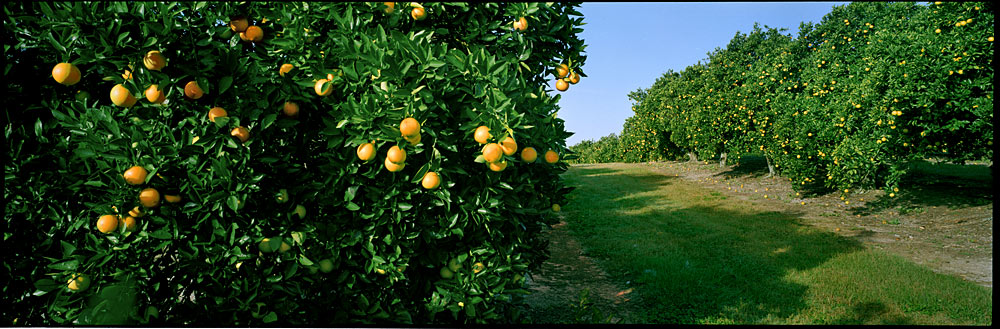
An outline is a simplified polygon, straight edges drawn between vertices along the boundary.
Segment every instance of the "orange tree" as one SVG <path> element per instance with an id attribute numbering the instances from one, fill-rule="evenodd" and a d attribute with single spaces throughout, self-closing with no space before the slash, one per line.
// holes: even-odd
<path id="1" fill-rule="evenodd" d="M 935 157 L 955 162 L 992 158 L 993 36 L 993 6 L 986 2 L 885 3 L 856 3 L 836 7 L 818 24 L 802 24 L 797 38 L 782 35 L 779 30 L 756 27 L 748 34 L 738 33 L 725 48 L 711 53 L 706 64 L 693 65 L 678 73 L 668 72 L 650 88 L 636 107 L 656 114 L 634 116 L 647 124 L 655 121 L 642 117 L 663 117 L 656 134 L 669 137 L 673 145 L 692 155 L 709 156 L 721 151 L 733 153 L 737 160 L 744 154 L 764 154 L 772 165 L 771 171 L 787 176 L 795 188 L 813 184 L 846 193 L 852 189 L 885 188 L 891 198 L 899 191 L 898 185 L 914 161 Z"/>
<path id="2" fill-rule="evenodd" d="M 581 76 L 583 42 L 577 37 L 583 23 L 575 4 L 493 3 L 477 5 L 436 3 L 124 3 L 75 3 L 5 3 L 5 49 L 8 110 L 3 124 L 10 156 L 5 163 L 5 245 L 2 319 L 16 325 L 151 323 L 186 324 L 303 324 L 363 322 L 498 322 L 517 318 L 516 306 L 523 279 L 547 257 L 540 229 L 554 220 L 551 204 L 565 205 L 568 189 L 558 178 L 566 163 L 526 162 L 516 153 L 504 154 L 496 166 L 483 163 L 480 144 L 471 136 L 478 125 L 490 128 L 493 143 L 513 137 L 517 147 L 566 154 L 564 123 L 556 117 L 558 97 L 545 87 L 559 63 L 570 62 Z M 109 217 L 124 224 L 105 234 L 96 227 L 101 216 Z M 146 176 L 130 173 L 128 184 L 122 173 L 138 165 Z M 528 22 L 527 29 L 514 30 L 514 21 Z M 395 147 L 406 154 L 387 156 Z"/>

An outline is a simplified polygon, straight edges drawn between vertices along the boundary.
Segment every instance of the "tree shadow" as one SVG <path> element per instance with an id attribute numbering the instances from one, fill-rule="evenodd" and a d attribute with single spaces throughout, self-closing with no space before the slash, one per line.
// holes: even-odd
<path id="1" fill-rule="evenodd" d="M 758 323 L 791 317 L 808 307 L 805 300 L 808 287 L 787 279 L 788 271 L 811 269 L 838 255 L 864 249 L 858 241 L 827 232 L 804 229 L 798 213 L 720 207 L 722 202 L 691 201 L 680 204 L 652 191 L 670 187 L 671 181 L 665 176 L 614 170 L 597 175 L 573 168 L 566 177 L 570 184 L 589 191 L 578 201 L 589 206 L 584 210 L 570 210 L 566 215 L 572 232 L 584 245 L 587 252 L 599 260 L 610 275 L 623 282 L 630 281 L 643 296 L 645 310 L 639 311 L 645 323 L 713 323 L 717 320 L 730 320 L 740 323 Z"/>
<path id="2" fill-rule="evenodd" d="M 962 174 L 952 175 L 947 171 L 941 170 L 916 170 L 901 181 L 900 190 L 894 197 L 890 197 L 888 192 L 861 207 L 852 208 L 852 214 L 866 215 L 889 209 L 898 209 L 901 213 L 912 212 L 920 212 L 923 207 L 946 207 L 950 209 L 955 209 L 987 205 L 992 203 L 994 195 L 992 179 L 963 177 Z M 970 170 L 981 169 L 970 166 Z"/>
<path id="3" fill-rule="evenodd" d="M 913 324 L 909 318 L 904 316 L 897 316 L 891 315 L 889 310 L 883 303 L 875 302 L 866 302 L 855 305 L 851 309 L 851 313 L 839 319 L 833 321 L 831 324 L 836 325 L 906 325 Z"/>
<path id="4" fill-rule="evenodd" d="M 731 167 L 731 169 L 714 175 L 716 177 L 722 176 L 726 179 L 739 178 L 755 178 L 762 177 L 768 174 L 768 169 L 766 159 L 761 156 L 745 155 L 740 158 L 735 166 Z M 714 164 L 717 165 L 717 159 Z"/>

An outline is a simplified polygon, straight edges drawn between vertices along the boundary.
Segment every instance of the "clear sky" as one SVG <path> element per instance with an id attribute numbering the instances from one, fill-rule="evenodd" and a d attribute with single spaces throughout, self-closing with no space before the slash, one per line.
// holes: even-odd
<path id="1" fill-rule="evenodd" d="M 626 118 L 632 116 L 631 103 L 627 96 L 629 92 L 650 87 L 654 81 L 669 69 L 678 71 L 707 58 L 708 53 L 727 44 L 738 31 L 745 33 L 751 30 L 755 22 L 771 27 L 788 29 L 787 33 L 796 36 L 801 22 L 818 23 L 836 5 L 843 5 L 848 2 L 670 2 L 632 3 L 585 2 L 580 8 L 585 24 L 581 36 L 587 45 L 585 53 L 588 57 L 583 69 L 588 76 L 565 92 L 553 91 L 561 94 L 559 117 L 566 121 L 566 130 L 576 133 L 567 140 L 568 147 L 587 139 L 595 140 L 612 133 L 620 134 Z"/>

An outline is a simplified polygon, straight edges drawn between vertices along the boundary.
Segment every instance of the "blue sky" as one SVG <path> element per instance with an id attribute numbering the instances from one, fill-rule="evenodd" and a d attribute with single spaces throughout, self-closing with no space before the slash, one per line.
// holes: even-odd
<path id="1" fill-rule="evenodd" d="M 819 23 L 824 15 L 830 12 L 835 5 L 842 5 L 848 2 L 710 2 L 636 3 L 586 2 L 580 8 L 585 24 L 581 36 L 587 45 L 586 54 L 588 58 L 582 69 L 588 76 L 565 92 L 553 91 L 562 95 L 558 116 L 566 121 L 566 130 L 576 133 L 567 140 L 568 147 L 589 138 L 594 140 L 612 133 L 620 134 L 626 118 L 632 115 L 628 92 L 650 87 L 654 81 L 669 69 L 679 71 L 706 58 L 708 53 L 718 47 L 725 47 L 737 31 L 748 32 L 755 22 L 771 27 L 788 29 L 787 33 L 796 35 L 801 22 Z"/>

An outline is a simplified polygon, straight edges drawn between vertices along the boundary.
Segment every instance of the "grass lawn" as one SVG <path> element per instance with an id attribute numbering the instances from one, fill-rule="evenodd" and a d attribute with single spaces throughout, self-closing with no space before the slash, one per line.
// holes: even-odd
<path id="1" fill-rule="evenodd" d="M 751 201 L 728 198 L 691 182 L 653 172 L 644 164 L 603 164 L 572 167 L 563 177 L 575 189 L 571 202 L 563 207 L 569 227 L 588 255 L 598 259 L 605 270 L 621 282 L 631 281 L 642 300 L 629 323 L 738 324 L 871 324 L 992 325 L 992 290 L 954 277 L 935 273 L 900 257 L 868 248 L 854 240 L 802 224 L 795 213 L 772 211 Z"/>

